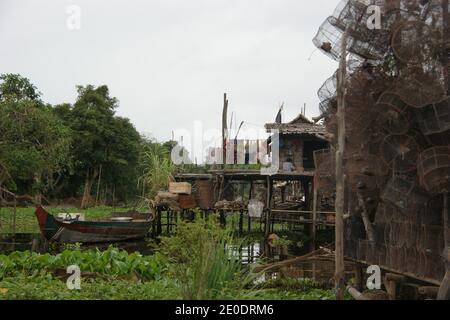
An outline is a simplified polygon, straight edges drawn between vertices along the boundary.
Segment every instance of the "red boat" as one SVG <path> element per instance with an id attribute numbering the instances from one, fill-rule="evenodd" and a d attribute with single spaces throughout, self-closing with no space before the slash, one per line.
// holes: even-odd
<path id="1" fill-rule="evenodd" d="M 141 239 L 145 238 L 151 227 L 153 219 L 152 216 L 145 219 L 133 219 L 132 217 L 112 218 L 108 221 L 82 221 L 76 218 L 72 218 L 64 219 L 55 217 L 49 213 L 41 206 L 38 206 L 35 213 L 37 217 L 41 233 L 49 241 L 54 241 L 66 243 L 99 243 L 125 241 Z"/>

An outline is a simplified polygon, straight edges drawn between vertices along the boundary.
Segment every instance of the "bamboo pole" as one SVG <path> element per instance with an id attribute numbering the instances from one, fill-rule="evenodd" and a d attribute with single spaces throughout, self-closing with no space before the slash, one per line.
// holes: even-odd
<path id="1" fill-rule="evenodd" d="M 343 233 L 344 225 L 344 192 L 345 188 L 344 183 L 344 175 L 343 160 L 345 149 L 345 139 L 346 135 L 345 130 L 345 87 L 347 46 L 348 30 L 343 34 L 341 56 L 338 73 L 338 83 L 337 87 L 338 99 L 337 115 L 338 123 L 338 141 L 336 151 L 336 200 L 335 205 L 336 209 L 335 228 L 335 280 L 336 300 L 343 300 L 344 296 L 345 282 L 344 249 L 344 237 Z"/>
<path id="2" fill-rule="evenodd" d="M 222 169 L 225 169 L 226 161 L 227 141 L 228 135 L 227 122 L 228 106 L 228 102 L 227 95 L 225 92 L 224 97 L 224 102 L 222 116 L 222 156 L 223 154 L 222 163 Z"/>

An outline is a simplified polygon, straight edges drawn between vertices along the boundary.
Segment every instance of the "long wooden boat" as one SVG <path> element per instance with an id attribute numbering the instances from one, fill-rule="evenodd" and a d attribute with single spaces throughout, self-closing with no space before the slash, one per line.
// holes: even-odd
<path id="1" fill-rule="evenodd" d="M 114 242 L 143 239 L 151 228 L 152 220 L 127 220 L 121 221 L 120 219 L 108 221 L 80 221 L 76 219 L 70 219 L 68 220 L 55 217 L 49 213 L 41 206 L 38 206 L 35 213 L 37 217 L 41 233 L 47 240 L 68 243 L 97 243 Z"/>

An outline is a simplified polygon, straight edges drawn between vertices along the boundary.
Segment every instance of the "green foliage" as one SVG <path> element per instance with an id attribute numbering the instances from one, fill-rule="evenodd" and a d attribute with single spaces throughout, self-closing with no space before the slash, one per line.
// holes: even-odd
<path id="1" fill-rule="evenodd" d="M 81 290 L 69 290 L 64 282 L 50 274 L 38 276 L 32 278 L 21 275 L 16 277 L 11 277 L 3 279 L 0 283 L 0 300 L 101 300 L 139 300 L 148 299 L 152 300 L 171 299 L 180 299 L 175 284 L 173 280 L 165 279 L 158 281 L 141 282 L 117 279 L 113 281 L 109 281 L 100 279 L 82 279 L 81 286 Z"/>
<path id="2" fill-rule="evenodd" d="M 84 201 L 88 201 L 91 194 L 91 188 L 98 177 L 105 183 L 117 187 L 117 195 L 124 196 L 136 191 L 137 169 L 140 147 L 140 135 L 128 119 L 115 116 L 115 110 L 118 104 L 118 100 L 110 96 L 108 86 L 93 87 L 89 85 L 85 87 L 78 86 L 78 98 L 74 105 L 63 104 L 56 107 L 54 112 L 71 128 L 73 135 L 73 142 L 71 152 L 74 164 L 74 170 L 71 181 L 73 185 L 69 188 L 73 197 L 84 182 Z"/>
<path id="3" fill-rule="evenodd" d="M 15 102 L 17 101 L 0 101 L 0 161 L 6 168 L 12 179 L 9 183 L 12 188 L 26 181 L 32 181 L 34 191 L 41 192 L 53 187 L 54 175 L 62 172 L 66 167 L 69 161 L 70 131 L 53 112 L 51 108 L 37 101 L 26 100 Z"/>
<path id="4" fill-rule="evenodd" d="M 252 282 L 254 276 L 249 273 L 244 271 L 240 260 L 236 253 L 230 252 L 227 248 L 228 244 L 238 245 L 236 240 L 231 237 L 228 232 L 220 228 L 219 224 L 213 219 L 207 221 L 199 219 L 193 223 L 182 222 L 178 224 L 176 235 L 172 237 L 162 238 L 159 250 L 171 263 L 170 273 L 179 280 L 181 292 L 184 299 L 215 299 L 220 297 L 224 298 L 227 292 L 239 291 Z"/>
<path id="5" fill-rule="evenodd" d="M 128 254 L 126 251 L 111 247 L 104 251 L 94 250 L 85 250 L 87 251 L 76 250 L 72 251 L 66 250 L 57 255 L 43 254 L 32 253 L 28 251 L 24 252 L 14 252 L 8 256 L 4 255 L 0 255 L 0 278 L 22 275 L 31 276 L 44 275 L 52 270 L 59 269 L 65 269 L 71 265 L 78 265 L 82 272 L 92 272 L 110 276 L 123 276 L 131 274 L 135 274 L 145 280 L 159 279 L 167 266 L 159 253 L 151 256 L 143 256 L 138 253 Z"/>
<path id="6" fill-rule="evenodd" d="M 0 101 L 8 101 L 17 102 L 23 100 L 38 100 L 41 96 L 40 92 L 38 92 L 36 87 L 30 82 L 30 80 L 18 74 L 2 74 L 0 77 L 1 82 L 0 85 Z"/>
<path id="7" fill-rule="evenodd" d="M 333 290 L 312 289 L 305 291 L 292 290 L 280 289 L 266 289 L 268 290 L 249 291 L 245 291 L 240 293 L 240 295 L 236 296 L 236 299 L 251 300 L 335 300 L 335 294 Z"/>
<path id="8" fill-rule="evenodd" d="M 253 300 L 325 300 L 334 299 L 334 291 L 311 280 L 284 279 L 268 280 L 261 284 L 254 284 L 260 275 L 251 273 L 251 269 L 242 265 L 237 252 L 233 251 L 241 245 L 241 241 L 231 237 L 229 231 L 222 229 L 215 220 L 198 220 L 193 223 L 182 222 L 178 225 L 176 235 L 170 238 L 162 238 L 156 254 L 152 256 L 143 256 L 137 253 L 128 254 L 124 251 L 111 247 L 105 251 L 93 250 L 82 251 L 77 245 L 67 246 L 65 251 L 57 255 L 16 252 L 9 255 L 0 255 L 0 299 L 219 299 L 230 300 L 234 299 Z M 82 272 L 81 290 L 68 290 L 65 284 L 65 271 L 68 265 L 79 265 Z M 103 211 L 99 210 L 89 214 L 101 215 Z"/>
<path id="9" fill-rule="evenodd" d="M 157 193 L 159 191 L 167 186 L 168 178 L 173 175 L 176 169 L 175 165 L 171 162 L 171 151 L 172 145 L 167 143 L 164 145 L 152 140 L 144 140 L 142 144 L 139 167 L 141 168 L 141 175 L 139 179 L 139 183 L 140 187 L 143 191 L 143 196 L 152 199 Z"/>

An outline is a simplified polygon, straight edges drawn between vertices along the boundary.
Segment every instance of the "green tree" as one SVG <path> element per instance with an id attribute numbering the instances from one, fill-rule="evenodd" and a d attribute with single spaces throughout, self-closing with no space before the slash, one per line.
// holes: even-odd
<path id="1" fill-rule="evenodd" d="M 43 103 L 38 99 L 40 95 L 29 80 L 18 75 L 1 75 L 0 79 L 3 81 L 0 86 L 0 161 L 5 169 L 9 174 L 9 182 L 15 189 L 18 184 L 31 185 L 31 190 L 36 197 L 36 202 L 40 204 L 42 193 L 52 188 L 55 174 L 64 170 L 69 160 L 70 131 L 54 113 L 52 107 Z"/>
<path id="2" fill-rule="evenodd" d="M 84 175 L 84 181 L 82 207 L 86 208 L 93 203 L 92 190 L 95 182 L 105 178 L 115 184 L 126 181 L 134 172 L 138 161 L 140 137 L 133 125 L 126 118 L 115 117 L 115 110 L 118 105 L 118 100 L 110 96 L 108 86 L 95 87 L 91 85 L 77 87 L 79 97 L 73 106 L 65 104 L 57 107 L 55 111 L 72 130 L 73 135 L 72 154 L 75 172 Z"/>
<path id="3" fill-rule="evenodd" d="M 37 91 L 37 89 L 30 81 L 30 80 L 18 74 L 2 74 L 0 77 L 1 82 L 0 85 L 0 101 L 11 101 L 16 102 L 26 100 L 39 100 L 41 93 Z"/>

